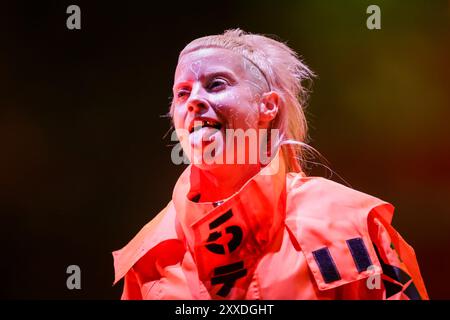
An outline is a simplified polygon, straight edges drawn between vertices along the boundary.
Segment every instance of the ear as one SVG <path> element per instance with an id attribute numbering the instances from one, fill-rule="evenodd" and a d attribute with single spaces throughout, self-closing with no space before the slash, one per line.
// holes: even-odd
<path id="1" fill-rule="evenodd" d="M 281 100 L 277 92 L 273 91 L 269 91 L 271 92 L 264 93 L 261 99 L 259 111 L 259 123 L 264 126 L 264 125 L 268 123 L 274 119 L 278 113 L 280 101 Z"/>

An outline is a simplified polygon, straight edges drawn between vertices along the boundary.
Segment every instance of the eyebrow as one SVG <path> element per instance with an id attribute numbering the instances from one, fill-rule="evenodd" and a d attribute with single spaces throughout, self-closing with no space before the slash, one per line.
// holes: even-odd
<path id="1" fill-rule="evenodd" d="M 205 74 L 201 76 L 201 81 L 208 79 L 215 78 L 221 76 L 226 78 L 233 82 L 233 83 L 237 81 L 235 76 L 233 72 L 227 71 L 221 70 L 223 71 L 214 71 L 210 73 Z M 173 86 L 173 90 L 175 90 L 183 87 L 188 85 L 193 81 L 189 80 L 187 81 L 183 81 L 178 83 Z"/>
<path id="2" fill-rule="evenodd" d="M 225 77 L 229 79 L 234 82 L 236 81 L 236 77 L 233 72 L 227 71 L 221 70 L 223 71 L 217 71 L 209 73 L 204 76 L 205 78 L 209 79 L 221 76 Z"/>

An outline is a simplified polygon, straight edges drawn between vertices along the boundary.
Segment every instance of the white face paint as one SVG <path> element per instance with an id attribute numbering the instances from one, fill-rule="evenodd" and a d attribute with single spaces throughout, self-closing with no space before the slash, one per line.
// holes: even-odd
<path id="1" fill-rule="evenodd" d="M 240 129 L 244 130 L 253 129 L 257 131 L 260 127 L 259 122 L 259 104 L 263 89 L 268 87 L 263 76 L 259 70 L 242 56 L 230 50 L 219 48 L 206 48 L 187 53 L 181 57 L 176 70 L 173 89 L 174 99 L 172 107 L 173 119 L 175 129 L 188 131 L 188 138 L 180 139 L 183 147 L 189 158 L 193 149 L 204 148 L 214 141 L 215 147 L 214 157 L 225 157 L 227 146 L 225 135 L 227 129 Z M 210 121 L 211 126 L 198 126 L 198 130 L 191 131 L 194 119 Z"/>
<path id="2" fill-rule="evenodd" d="M 190 69 L 193 74 L 194 74 L 195 78 L 195 80 L 199 81 L 199 77 L 201 70 L 202 64 L 202 60 L 197 60 L 190 65 Z"/>

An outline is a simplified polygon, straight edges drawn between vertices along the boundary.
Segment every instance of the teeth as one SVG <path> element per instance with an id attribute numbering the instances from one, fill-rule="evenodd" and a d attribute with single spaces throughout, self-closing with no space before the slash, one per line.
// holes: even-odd
<path id="1" fill-rule="evenodd" d="M 215 128 L 217 128 L 221 126 L 220 123 L 214 122 L 209 120 L 195 120 L 194 122 L 196 125 L 192 128 L 191 132 L 195 130 L 201 129 L 202 127 L 207 126 Z M 201 121 L 201 124 L 196 124 L 200 122 Z"/>

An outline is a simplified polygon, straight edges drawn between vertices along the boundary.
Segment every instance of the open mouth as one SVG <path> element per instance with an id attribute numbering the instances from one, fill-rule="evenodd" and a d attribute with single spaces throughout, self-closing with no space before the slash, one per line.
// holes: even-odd
<path id="1" fill-rule="evenodd" d="M 219 130 L 222 128 L 222 124 L 219 122 L 213 119 L 207 118 L 196 118 L 191 121 L 191 123 L 189 127 L 189 133 L 192 133 L 203 128 L 213 128 Z"/>

